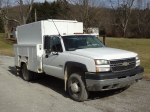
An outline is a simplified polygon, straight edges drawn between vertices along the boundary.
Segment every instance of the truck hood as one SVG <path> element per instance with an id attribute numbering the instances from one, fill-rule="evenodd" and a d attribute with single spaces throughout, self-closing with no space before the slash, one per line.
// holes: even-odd
<path id="1" fill-rule="evenodd" d="M 71 54 L 78 55 L 91 58 L 94 59 L 104 59 L 108 60 L 119 59 L 128 58 L 135 57 L 139 54 L 136 53 L 124 50 L 112 48 L 103 47 L 101 48 L 92 48 L 82 49 L 78 49 L 74 51 L 70 52 Z"/>

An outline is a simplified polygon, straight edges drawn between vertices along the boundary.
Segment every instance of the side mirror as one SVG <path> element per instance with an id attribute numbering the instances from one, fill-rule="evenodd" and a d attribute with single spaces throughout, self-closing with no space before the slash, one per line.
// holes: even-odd
<path id="1" fill-rule="evenodd" d="M 44 37 L 44 48 L 46 55 L 45 57 L 48 58 L 48 57 L 51 52 L 50 44 L 51 38 L 51 37 L 47 35 L 45 36 Z"/>
<path id="2" fill-rule="evenodd" d="M 45 50 L 49 50 L 50 49 L 50 45 L 51 37 L 47 35 L 45 36 L 44 37 L 44 48 Z"/>

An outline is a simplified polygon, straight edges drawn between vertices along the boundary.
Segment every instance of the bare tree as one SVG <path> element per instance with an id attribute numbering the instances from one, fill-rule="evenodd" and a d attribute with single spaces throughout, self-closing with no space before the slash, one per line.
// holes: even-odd
<path id="1" fill-rule="evenodd" d="M 83 22 L 84 23 L 84 27 L 86 31 L 88 27 L 92 27 L 93 25 L 94 20 L 99 14 L 100 9 L 102 6 L 100 1 L 98 0 L 71 0 L 71 3 L 72 1 L 74 5 L 75 3 L 75 7 L 74 11 L 77 12 L 73 14 L 75 15 L 73 15 L 75 19 L 76 19 Z M 99 24 L 98 22 L 97 24 Z"/>
<path id="2" fill-rule="evenodd" d="M 2 5 L 3 0 L 0 0 L 0 7 L 1 9 Z"/>
<path id="3" fill-rule="evenodd" d="M 150 1 L 148 0 L 137 0 L 137 22 L 138 30 L 140 34 L 141 37 L 145 37 L 146 35 L 145 34 L 147 33 L 144 33 L 148 30 L 149 30 L 150 23 L 149 19 L 150 21 L 150 10 L 149 12 L 150 6 Z"/>
<path id="4" fill-rule="evenodd" d="M 1 0 L 1 3 L 4 4 L 3 8 L 0 8 L 0 14 L 3 15 L 4 18 L 9 21 L 13 21 L 18 23 L 19 25 L 23 24 L 27 24 L 26 23 L 32 10 L 33 5 L 34 1 L 35 0 L 15 0 L 14 2 L 16 2 L 19 7 L 19 11 L 15 13 L 19 13 L 18 14 L 20 18 L 21 19 L 15 19 L 9 18 L 7 14 L 8 14 L 8 9 L 10 9 L 10 1 L 13 2 L 11 0 Z"/>
<path id="5" fill-rule="evenodd" d="M 2 0 L 0 2 L 1 7 L 0 7 L 0 14 L 3 17 L 3 20 L 4 20 L 4 31 L 5 31 L 5 37 L 7 37 L 7 34 L 8 32 L 7 32 L 8 31 L 8 21 L 15 21 L 16 20 L 10 19 L 6 15 L 8 14 L 8 10 L 10 8 L 11 2 L 10 0 Z M 17 21 L 17 20 L 16 21 Z"/>
<path id="6" fill-rule="evenodd" d="M 116 23 L 112 24 L 118 26 L 122 29 L 123 33 L 123 37 L 126 37 L 126 32 L 130 16 L 132 11 L 133 5 L 135 0 L 109 0 L 110 3 L 115 15 L 114 18 L 115 16 L 115 20 L 114 22 Z"/>
<path id="7" fill-rule="evenodd" d="M 31 12 L 34 0 L 14 0 L 16 1 L 8 0 L 0 0 L 0 15 L 3 17 L 4 23 L 5 37 L 7 37 L 8 25 L 9 21 L 11 21 L 15 22 L 20 25 L 22 24 L 26 24 L 28 18 Z M 10 16 L 12 11 L 11 8 L 13 4 L 14 3 L 16 2 L 20 8 L 21 9 L 17 12 L 16 12 L 18 16 L 19 14 L 20 18 L 21 19 L 15 18 L 12 17 L 14 16 Z M 28 9 L 27 7 L 28 5 Z"/>
<path id="8" fill-rule="evenodd" d="M 12 21 L 17 22 L 20 26 L 20 22 L 19 21 L 15 19 L 11 19 L 8 17 L 7 17 L 4 9 L 0 9 L 0 15 L 2 15 L 6 22 L 7 21 Z M 7 22 L 7 24 L 8 24 L 8 23 Z"/>
<path id="9" fill-rule="evenodd" d="M 20 16 L 20 23 L 22 24 L 26 24 L 27 21 L 32 10 L 33 6 L 34 0 L 16 0 L 16 1 L 18 4 L 20 8 L 19 12 Z M 27 8 L 25 7 L 28 6 Z"/>

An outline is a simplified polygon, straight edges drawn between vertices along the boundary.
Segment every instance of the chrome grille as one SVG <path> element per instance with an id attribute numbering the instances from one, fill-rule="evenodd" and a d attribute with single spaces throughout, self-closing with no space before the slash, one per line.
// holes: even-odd
<path id="1" fill-rule="evenodd" d="M 112 72 L 117 72 L 129 70 L 135 68 L 136 64 L 136 59 L 134 58 L 129 58 L 131 59 L 118 60 L 114 60 L 110 61 L 110 64 Z"/>

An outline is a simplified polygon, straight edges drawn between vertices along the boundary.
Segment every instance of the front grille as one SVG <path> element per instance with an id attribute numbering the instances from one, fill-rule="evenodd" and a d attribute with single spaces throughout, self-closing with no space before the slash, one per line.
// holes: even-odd
<path id="1" fill-rule="evenodd" d="M 136 64 L 136 59 L 134 58 L 129 58 L 131 59 L 117 60 L 110 61 L 110 64 L 112 72 L 117 72 L 129 70 L 135 68 Z"/>

